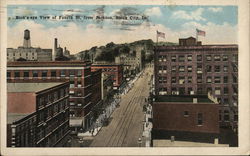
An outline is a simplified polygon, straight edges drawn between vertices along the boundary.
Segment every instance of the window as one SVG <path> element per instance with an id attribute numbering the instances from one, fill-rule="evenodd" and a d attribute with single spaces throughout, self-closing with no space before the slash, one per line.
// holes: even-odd
<path id="1" fill-rule="evenodd" d="M 207 78 L 207 83 L 211 83 L 212 82 L 212 78 L 213 77 L 209 76 Z"/>
<path id="2" fill-rule="evenodd" d="M 32 76 L 34 77 L 38 77 L 38 71 L 32 71 Z"/>
<path id="3" fill-rule="evenodd" d="M 238 72 L 238 68 L 235 66 L 233 66 L 233 72 Z"/>
<path id="4" fill-rule="evenodd" d="M 184 84 L 185 82 L 185 77 L 179 77 L 179 84 Z"/>
<path id="5" fill-rule="evenodd" d="M 202 66 L 203 65 L 199 64 L 197 66 L 197 73 L 200 74 L 202 73 Z"/>
<path id="6" fill-rule="evenodd" d="M 192 55 L 188 55 L 187 58 L 188 61 L 192 61 Z"/>
<path id="7" fill-rule="evenodd" d="M 224 72 L 228 72 L 228 66 L 224 66 L 223 69 Z"/>
<path id="8" fill-rule="evenodd" d="M 215 83 L 221 83 L 221 81 L 220 77 L 216 76 L 214 80 Z"/>
<path id="9" fill-rule="evenodd" d="M 202 88 L 197 88 L 197 94 L 202 94 L 203 91 Z"/>
<path id="10" fill-rule="evenodd" d="M 42 78 L 46 78 L 47 76 L 47 71 L 45 70 L 46 71 L 42 71 Z"/>
<path id="11" fill-rule="evenodd" d="M 172 94 L 173 95 L 178 95 L 179 94 L 176 88 L 171 88 Z"/>
<path id="12" fill-rule="evenodd" d="M 203 123 L 203 114 L 202 113 L 198 113 L 197 118 L 197 123 L 198 125 L 202 125 Z"/>
<path id="13" fill-rule="evenodd" d="M 220 66 L 216 65 L 214 70 L 216 71 L 214 72 L 220 72 Z"/>
<path id="14" fill-rule="evenodd" d="M 65 77 L 65 70 L 61 70 L 60 75 L 61 77 Z"/>
<path id="15" fill-rule="evenodd" d="M 229 103 L 229 102 L 228 98 L 224 98 L 224 105 L 228 105 Z"/>
<path id="16" fill-rule="evenodd" d="M 185 117 L 189 116 L 189 112 L 188 111 L 184 111 L 184 115 Z"/>
<path id="17" fill-rule="evenodd" d="M 207 93 L 211 93 L 212 92 L 212 88 L 210 87 L 207 88 Z"/>
<path id="18" fill-rule="evenodd" d="M 29 71 L 24 71 L 24 78 L 28 78 L 29 76 Z"/>
<path id="19" fill-rule="evenodd" d="M 197 78 L 197 83 L 202 83 L 202 75 L 198 75 Z"/>
<path id="20" fill-rule="evenodd" d="M 161 74 L 163 69 L 163 66 L 159 66 L 159 74 Z"/>
<path id="21" fill-rule="evenodd" d="M 216 61 L 220 61 L 221 60 L 220 55 L 214 55 L 214 60 Z"/>
<path id="22" fill-rule="evenodd" d="M 176 62 L 176 56 L 174 55 L 175 56 L 171 56 L 171 60 L 172 62 Z"/>
<path id="23" fill-rule="evenodd" d="M 228 83 L 228 76 L 224 76 L 223 78 L 223 82 L 226 83 Z"/>
<path id="24" fill-rule="evenodd" d="M 197 55 L 197 61 L 202 61 L 202 55 Z"/>
<path id="25" fill-rule="evenodd" d="M 185 88 L 184 87 L 180 87 L 179 89 L 179 93 L 180 95 L 184 95 L 185 93 Z"/>
<path id="26" fill-rule="evenodd" d="M 159 88 L 159 95 L 167 95 L 167 88 Z"/>
<path id="27" fill-rule="evenodd" d="M 223 61 L 228 61 L 228 55 L 223 55 Z"/>
<path id="28" fill-rule="evenodd" d="M 82 70 L 78 70 L 77 72 L 77 76 L 82 76 Z"/>
<path id="29" fill-rule="evenodd" d="M 234 62 L 238 62 L 238 55 L 236 54 L 235 53 L 232 57 L 232 61 Z"/>
<path id="30" fill-rule="evenodd" d="M 224 94 L 228 94 L 229 92 L 228 87 L 224 87 Z"/>
<path id="31" fill-rule="evenodd" d="M 188 72 L 192 72 L 192 66 L 188 66 L 187 68 Z"/>
<path id="32" fill-rule="evenodd" d="M 75 71 L 74 70 L 70 70 L 69 72 L 70 76 L 74 76 L 75 75 Z"/>
<path id="33" fill-rule="evenodd" d="M 206 55 L 206 61 L 211 61 L 212 60 L 212 56 L 210 55 Z"/>
<path id="34" fill-rule="evenodd" d="M 219 111 L 219 121 L 223 120 L 222 119 L 222 114 L 221 116 L 222 113 L 220 109 Z"/>
<path id="35" fill-rule="evenodd" d="M 176 77 L 172 77 L 171 79 L 171 83 L 176 83 Z"/>
<path id="36" fill-rule="evenodd" d="M 183 55 L 179 55 L 178 58 L 179 62 L 185 62 L 185 56 Z"/>
<path id="37" fill-rule="evenodd" d="M 171 70 L 172 72 L 176 72 L 176 66 L 172 66 Z"/>
<path id="38" fill-rule="evenodd" d="M 188 93 L 189 95 L 193 95 L 194 93 L 192 88 L 190 86 L 188 89 Z"/>
<path id="39" fill-rule="evenodd" d="M 234 114 L 234 121 L 238 121 L 238 114 Z"/>
<path id="40" fill-rule="evenodd" d="M 179 66 L 179 72 L 185 72 L 185 66 Z"/>
<path id="41" fill-rule="evenodd" d="M 188 83 L 192 83 L 192 77 L 188 77 Z"/>
<path id="42" fill-rule="evenodd" d="M 212 66 L 211 65 L 207 65 L 206 68 L 206 72 L 212 72 Z"/>
<path id="43" fill-rule="evenodd" d="M 52 70 L 51 73 L 51 77 L 56 77 L 56 70 Z"/>
<path id="44" fill-rule="evenodd" d="M 17 78 L 21 77 L 20 76 L 20 72 L 19 71 L 15 71 L 14 73 L 14 77 Z"/>
<path id="45" fill-rule="evenodd" d="M 8 71 L 7 74 L 7 78 L 10 78 L 11 76 L 11 72 Z"/>
<path id="46" fill-rule="evenodd" d="M 220 87 L 215 87 L 215 95 L 221 95 L 221 91 Z"/>
<path id="47" fill-rule="evenodd" d="M 228 110 L 224 110 L 224 121 L 229 121 L 230 117 L 229 115 L 229 111 Z"/>

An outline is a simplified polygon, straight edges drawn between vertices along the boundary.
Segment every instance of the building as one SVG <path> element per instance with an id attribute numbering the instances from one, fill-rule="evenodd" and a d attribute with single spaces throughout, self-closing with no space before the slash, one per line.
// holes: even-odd
<path id="1" fill-rule="evenodd" d="M 103 71 L 101 72 L 107 75 L 110 75 L 113 81 L 113 87 L 114 85 L 113 89 L 116 90 L 121 90 L 123 87 L 124 82 L 123 79 L 123 66 L 120 64 L 92 64 L 91 67 L 91 71 L 95 71 L 100 69 Z"/>
<path id="2" fill-rule="evenodd" d="M 220 126 L 225 127 L 231 127 L 235 130 L 237 129 L 238 121 L 238 45 L 202 45 L 201 42 L 196 42 L 195 38 L 191 37 L 189 38 L 179 40 L 179 45 L 165 46 L 159 46 L 155 47 L 155 95 L 187 95 L 200 94 L 205 95 L 209 92 L 219 100 L 219 118 Z"/>
<path id="3" fill-rule="evenodd" d="M 70 81 L 70 87 L 69 91 L 70 97 L 69 96 L 70 111 L 70 127 L 72 132 L 76 132 L 80 130 L 88 129 L 91 125 L 93 121 L 93 114 L 92 109 L 95 105 L 92 101 L 92 96 L 97 93 L 93 93 L 92 86 L 92 76 L 90 66 L 90 62 L 76 61 L 65 61 L 43 62 L 30 62 L 24 61 L 26 62 L 9 62 L 7 65 L 7 81 L 10 82 L 55 82 Z"/>
<path id="4" fill-rule="evenodd" d="M 129 76 L 134 75 L 141 71 L 143 67 L 142 62 L 142 53 L 143 47 L 141 46 L 132 46 L 130 52 L 128 53 L 123 53 L 116 57 L 115 58 L 115 63 L 118 64 L 123 64 L 124 66 L 124 76 L 127 77 L 131 77 Z"/>
<path id="5" fill-rule="evenodd" d="M 102 73 L 102 98 L 103 102 L 108 102 L 111 98 L 112 100 L 113 94 L 114 96 L 113 89 L 113 81 L 111 76 L 106 74 Z"/>
<path id="6" fill-rule="evenodd" d="M 69 133 L 69 96 L 68 92 L 69 88 L 69 82 L 60 83 L 8 83 L 7 86 L 8 95 L 7 102 L 7 147 L 43 147 L 64 146 L 67 142 L 67 137 Z"/>
<path id="7" fill-rule="evenodd" d="M 58 48 L 58 41 L 56 37 L 54 40 L 54 51 L 53 60 L 60 61 L 69 61 L 70 59 L 70 51 L 66 49 L 66 46 L 64 49 L 60 47 L 60 44 Z"/>
<path id="8" fill-rule="evenodd" d="M 188 141 L 193 142 L 214 143 L 214 139 L 218 139 L 219 135 L 219 114 L 218 105 L 215 98 L 211 99 L 204 95 L 162 95 L 156 97 L 153 103 L 153 139 L 162 139 L 176 141 Z"/>
<path id="9" fill-rule="evenodd" d="M 18 47 L 17 49 L 11 48 L 7 48 L 7 60 L 8 62 L 11 61 L 25 60 L 32 61 L 51 61 L 52 59 L 52 49 L 44 49 L 37 47 L 38 48 L 32 47 L 31 48 L 30 32 L 29 30 L 25 30 L 24 33 L 24 39 L 23 46 Z"/>

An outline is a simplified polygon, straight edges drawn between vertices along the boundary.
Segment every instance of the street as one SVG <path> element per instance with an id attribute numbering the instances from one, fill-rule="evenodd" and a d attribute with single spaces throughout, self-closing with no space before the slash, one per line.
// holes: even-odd
<path id="1" fill-rule="evenodd" d="M 108 126 L 102 128 L 99 132 L 93 139 L 93 141 L 90 146 L 93 147 L 134 147 L 143 146 L 143 140 L 142 136 L 143 128 L 143 122 L 145 117 L 143 111 L 143 105 L 146 104 L 145 98 L 148 98 L 149 94 L 149 87 L 148 82 L 150 79 L 151 74 L 145 74 L 149 72 L 149 68 L 146 68 L 145 70 L 134 84 L 131 90 L 126 94 L 122 95 L 120 105 L 113 113 L 110 118 L 111 120 Z M 138 139 L 142 137 L 142 142 L 139 146 Z"/>

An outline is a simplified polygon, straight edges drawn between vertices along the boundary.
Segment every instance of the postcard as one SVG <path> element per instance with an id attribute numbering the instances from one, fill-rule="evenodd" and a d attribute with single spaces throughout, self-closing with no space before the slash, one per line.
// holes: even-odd
<path id="1" fill-rule="evenodd" d="M 227 154 L 236 155 L 248 155 L 250 150 L 249 137 L 249 63 L 249 2 L 232 0 L 226 1 L 192 1 L 164 0 L 155 2 L 149 1 L 140 2 L 128 1 L 66 1 L 62 0 L 58 1 L 5 0 L 1 2 L 1 47 L 1 155 L 8 155 L 223 155 Z"/>

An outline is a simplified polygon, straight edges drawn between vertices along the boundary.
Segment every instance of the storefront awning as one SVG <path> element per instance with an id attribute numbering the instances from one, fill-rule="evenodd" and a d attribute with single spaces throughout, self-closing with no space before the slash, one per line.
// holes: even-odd
<path id="1" fill-rule="evenodd" d="M 71 119 L 70 119 L 69 123 L 70 127 L 83 127 L 84 123 L 84 119 L 83 118 L 79 119 L 73 119 L 75 118 Z"/>

